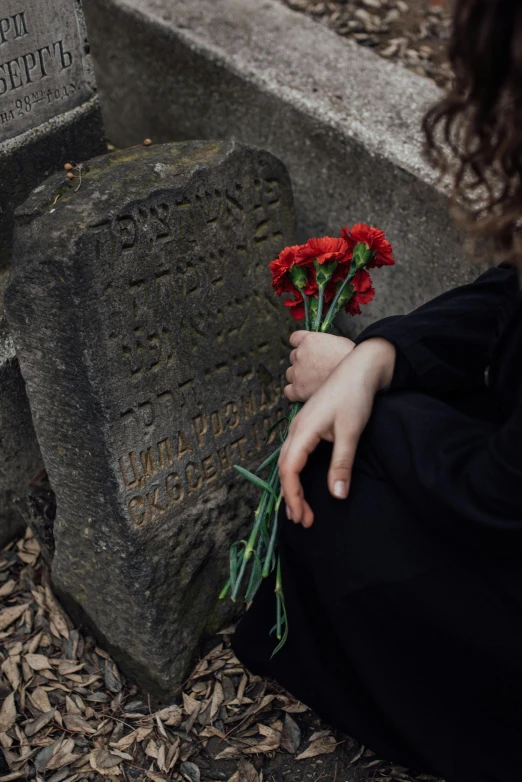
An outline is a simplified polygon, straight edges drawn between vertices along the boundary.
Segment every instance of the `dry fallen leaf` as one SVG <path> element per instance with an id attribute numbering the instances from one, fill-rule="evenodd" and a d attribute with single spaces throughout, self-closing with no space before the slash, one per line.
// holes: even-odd
<path id="1" fill-rule="evenodd" d="M 69 738 L 60 746 L 47 763 L 44 770 L 50 770 L 62 768 L 64 766 L 68 765 L 81 757 L 81 754 L 73 752 L 75 745 L 73 738 Z"/>
<path id="2" fill-rule="evenodd" d="M 72 662 L 61 662 L 58 667 L 58 672 L 63 675 L 67 675 L 76 672 L 80 670 L 84 667 L 84 663 L 77 664 Z"/>
<path id="3" fill-rule="evenodd" d="M 301 732 L 297 724 L 290 715 L 288 712 L 285 715 L 281 740 L 281 747 L 291 754 L 295 754 L 297 751 L 301 741 Z"/>
<path id="4" fill-rule="evenodd" d="M 227 747 L 217 755 L 215 756 L 214 760 L 221 760 L 240 757 L 241 750 L 238 747 L 232 746 Z"/>
<path id="5" fill-rule="evenodd" d="M 154 782 L 167 782 L 167 777 L 149 770 L 147 771 L 146 772 L 146 776 Z"/>
<path id="6" fill-rule="evenodd" d="M 181 707 L 174 705 L 165 708 L 155 713 L 160 718 L 164 725 L 177 727 L 181 724 L 183 717 Z"/>
<path id="7" fill-rule="evenodd" d="M 0 731 L 3 732 L 8 731 L 14 724 L 16 720 L 15 692 L 11 692 L 5 699 L 0 710 Z"/>
<path id="8" fill-rule="evenodd" d="M 189 695 L 183 691 L 182 695 L 183 699 L 183 706 L 184 710 L 187 715 L 192 716 L 195 712 L 199 712 L 200 706 L 201 706 L 200 702 L 193 698 Z"/>
<path id="9" fill-rule="evenodd" d="M 24 613 L 26 609 L 30 604 L 28 603 L 19 605 L 13 606 L 0 611 L 0 631 L 4 630 Z"/>
<path id="10" fill-rule="evenodd" d="M 38 717 L 25 725 L 24 729 L 27 736 L 31 737 L 44 727 L 54 718 L 55 714 L 55 710 L 51 708 L 51 710 L 38 716 Z"/>
<path id="11" fill-rule="evenodd" d="M 26 654 L 24 658 L 33 671 L 39 671 L 45 669 L 50 668 L 50 662 L 48 658 L 44 655 L 40 654 Z"/>
<path id="12" fill-rule="evenodd" d="M 198 766 L 192 762 L 186 761 L 181 763 L 180 768 L 181 773 L 185 779 L 186 779 L 190 782 L 200 782 L 201 778 L 201 774 Z"/>
<path id="13" fill-rule="evenodd" d="M 121 773 L 121 769 L 119 765 L 121 762 L 121 758 L 120 758 L 104 748 L 92 750 L 89 756 L 90 766 L 96 771 L 104 775 L 113 775 Z"/>
<path id="14" fill-rule="evenodd" d="M 77 714 L 81 715 L 82 713 L 81 709 L 78 706 L 76 702 L 73 698 L 68 695 L 66 695 L 65 701 L 67 713 L 72 714 Z"/>
<path id="15" fill-rule="evenodd" d="M 307 749 L 303 752 L 296 756 L 295 760 L 302 760 L 308 758 L 315 757 L 322 754 L 327 754 L 335 751 L 336 743 L 335 738 L 331 735 L 326 735 L 311 742 Z"/>
<path id="16" fill-rule="evenodd" d="M 45 713 L 51 710 L 51 704 L 48 697 L 47 692 L 40 686 L 35 688 L 36 689 L 29 693 L 29 697 L 32 702 L 40 711 Z"/>
<path id="17" fill-rule="evenodd" d="M 219 681 L 217 681 L 214 688 L 214 692 L 212 698 L 210 712 L 210 721 L 213 722 L 218 712 L 218 711 L 224 700 L 224 695 L 223 688 Z"/>
<path id="18" fill-rule="evenodd" d="M 299 701 L 295 701 L 283 707 L 283 710 L 288 713 L 303 713 L 309 711 L 309 707 Z"/>
<path id="19" fill-rule="evenodd" d="M 243 758 L 239 763 L 238 769 L 232 777 L 227 782 L 259 782 L 259 776 L 254 766 Z"/>
<path id="20" fill-rule="evenodd" d="M 15 658 L 10 656 L 1 664 L 1 669 L 4 674 L 9 682 L 13 690 L 17 690 L 21 682 L 20 672 Z"/>
<path id="21" fill-rule="evenodd" d="M 3 584 L 0 588 L 0 597 L 7 597 L 13 592 L 16 585 L 16 580 L 12 579 Z"/>
<path id="22" fill-rule="evenodd" d="M 91 725 L 82 717 L 76 714 L 66 714 L 63 718 L 64 725 L 68 731 L 90 734 L 96 732 L 95 728 Z"/>

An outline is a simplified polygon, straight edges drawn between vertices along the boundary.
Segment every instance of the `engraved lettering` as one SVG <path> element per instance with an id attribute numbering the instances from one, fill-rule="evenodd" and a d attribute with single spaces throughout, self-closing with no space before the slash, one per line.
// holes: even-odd
<path id="1" fill-rule="evenodd" d="M 256 405 L 255 400 L 254 393 L 252 390 L 247 398 L 247 396 L 242 396 L 242 404 L 245 417 L 249 418 L 256 414 Z"/>
<path id="2" fill-rule="evenodd" d="M 208 422 L 206 416 L 203 414 L 201 414 L 192 419 L 194 427 L 196 433 L 196 437 L 199 447 L 203 448 L 205 439 L 204 435 L 208 432 Z"/>
<path id="3" fill-rule="evenodd" d="M 243 436 L 231 442 L 231 448 L 237 448 L 239 455 L 239 461 L 245 461 L 247 455 L 245 446 L 246 446 L 247 440 L 245 436 Z"/>
<path id="4" fill-rule="evenodd" d="M 169 473 L 166 478 L 166 490 L 169 497 L 174 503 L 179 503 L 183 501 L 184 497 L 184 490 L 182 485 L 180 481 L 178 473 Z"/>
<path id="5" fill-rule="evenodd" d="M 129 501 L 128 506 L 131 518 L 136 524 L 138 527 L 150 521 L 150 511 L 146 508 L 144 499 L 140 496 L 136 496 Z"/>
<path id="6" fill-rule="evenodd" d="M 174 458 L 171 439 L 170 438 L 166 438 L 158 443 L 158 453 L 160 465 L 162 469 L 166 468 L 168 463 L 169 467 L 174 465 Z"/>
<path id="7" fill-rule="evenodd" d="M 186 454 L 195 452 L 190 442 L 181 430 L 178 434 L 178 459 L 183 458 Z"/>
<path id="8" fill-rule="evenodd" d="M 218 471 L 214 461 L 214 454 L 202 460 L 203 472 L 204 478 L 206 483 L 212 482 L 218 475 Z"/>
<path id="9" fill-rule="evenodd" d="M 60 57 L 61 70 L 67 69 L 71 66 L 72 62 L 72 55 L 69 51 L 64 51 L 63 44 L 63 40 L 59 40 L 53 44 L 53 50 L 56 57 L 56 51 L 57 47 Z"/>
<path id="10" fill-rule="evenodd" d="M 161 506 L 159 499 L 159 487 L 154 485 L 153 491 L 147 493 L 146 497 L 148 504 L 151 518 L 155 519 L 165 514 L 168 508 Z"/>
<path id="11" fill-rule="evenodd" d="M 193 462 L 189 462 L 186 466 L 185 471 L 188 487 L 189 485 L 189 492 L 191 493 L 201 488 L 202 483 L 203 479 L 201 472 L 197 465 Z"/>
<path id="12" fill-rule="evenodd" d="M 153 448 L 149 447 L 148 449 L 140 453 L 140 457 L 144 475 L 147 480 L 148 480 L 157 473 L 157 466 L 156 459 Z"/>
<path id="13" fill-rule="evenodd" d="M 225 432 L 225 429 L 221 414 L 219 410 L 218 410 L 210 414 L 210 419 L 212 431 L 215 437 L 221 435 Z"/>
<path id="14" fill-rule="evenodd" d="M 13 15 L 12 19 L 15 33 L 15 39 L 23 37 L 28 35 L 28 31 L 26 23 L 25 15 L 25 11 L 18 13 Z"/>
<path id="15" fill-rule="evenodd" d="M 225 410 L 225 417 L 227 424 L 230 429 L 235 429 L 240 423 L 240 416 L 238 408 L 236 403 L 232 401 L 232 402 L 227 403 Z"/>
<path id="16" fill-rule="evenodd" d="M 8 39 L 7 34 L 11 28 L 11 22 L 10 18 L 4 18 L 0 19 L 0 44 L 6 43 Z"/>
<path id="17" fill-rule="evenodd" d="M 24 64 L 25 75 L 25 79 L 27 84 L 31 83 L 33 80 L 31 76 L 31 72 L 33 71 L 37 64 L 35 56 L 33 53 L 28 53 L 21 56 Z"/>
<path id="18" fill-rule="evenodd" d="M 139 485 L 139 481 L 136 476 L 135 472 L 129 477 L 125 463 L 122 456 L 119 460 L 120 469 L 124 484 L 128 488 L 133 488 Z"/>

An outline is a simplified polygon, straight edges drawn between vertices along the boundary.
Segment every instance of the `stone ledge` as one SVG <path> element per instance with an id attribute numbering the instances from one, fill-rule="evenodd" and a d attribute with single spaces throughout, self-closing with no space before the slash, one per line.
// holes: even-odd
<path id="1" fill-rule="evenodd" d="M 339 230 L 340 225 L 361 220 L 383 227 L 394 245 L 398 262 L 396 269 L 376 274 L 377 299 L 358 320 L 359 327 L 381 316 L 408 310 L 449 287 L 476 276 L 478 270 L 462 259 L 461 245 L 450 223 L 445 195 L 436 187 L 433 173 L 422 160 L 420 123 L 424 108 L 441 94 L 436 85 L 342 38 L 326 28 L 272 0 L 88 0 L 85 10 L 103 113 L 109 139 L 124 147 L 149 136 L 156 141 L 233 137 L 268 149 L 287 165 L 293 181 L 301 238 Z"/>

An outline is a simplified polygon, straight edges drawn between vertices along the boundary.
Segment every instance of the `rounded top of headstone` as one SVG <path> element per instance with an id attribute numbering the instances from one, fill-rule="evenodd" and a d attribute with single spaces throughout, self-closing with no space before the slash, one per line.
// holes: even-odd
<path id="1" fill-rule="evenodd" d="M 227 209 L 233 208 L 247 194 L 255 201 L 257 197 L 254 192 L 260 181 L 277 182 L 283 204 L 292 204 L 291 185 L 287 170 L 281 161 L 266 151 L 229 141 L 191 141 L 153 145 L 143 145 L 102 155 L 81 164 L 54 174 L 33 190 L 27 199 L 16 211 L 11 280 L 17 275 L 20 269 L 34 267 L 40 263 L 60 261 L 64 267 L 69 267 L 77 241 L 85 241 L 86 235 L 95 233 L 113 221 L 120 223 L 133 214 L 138 223 L 160 197 L 172 203 L 171 218 L 181 219 L 188 191 L 194 192 L 194 198 L 204 211 L 206 199 L 218 193 L 226 194 Z M 295 219 L 292 210 L 288 225 Z"/>
<path id="2" fill-rule="evenodd" d="M 248 158 L 269 160 L 272 167 L 277 159 L 268 152 L 231 141 L 192 141 L 146 146 L 142 145 L 96 157 L 73 169 L 74 179 L 68 179 L 66 170 L 53 175 L 32 191 L 29 197 L 16 211 L 16 220 L 27 226 L 33 219 L 49 217 L 48 222 L 50 226 L 58 220 L 76 220 L 80 214 L 88 220 L 90 215 L 116 208 L 121 210 L 122 201 L 146 197 L 153 189 L 180 187 L 199 170 L 203 171 L 220 165 L 227 159 L 237 155 L 246 162 Z M 284 171 L 283 163 L 279 164 Z"/>

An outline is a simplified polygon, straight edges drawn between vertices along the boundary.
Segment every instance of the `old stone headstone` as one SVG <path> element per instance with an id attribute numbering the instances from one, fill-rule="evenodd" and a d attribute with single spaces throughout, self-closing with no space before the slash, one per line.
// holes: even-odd
<path id="1" fill-rule="evenodd" d="M 31 491 L 29 483 L 42 467 L 42 461 L 33 425 L 23 380 L 12 341 L 9 336 L 6 321 L 0 317 L 0 547 L 24 530 L 24 516 L 26 511 L 25 498 Z"/>
<path id="2" fill-rule="evenodd" d="M 1 0 L 0 5 L 0 545 L 25 526 L 22 517 L 14 503 L 28 493 L 27 482 L 42 465 L 21 377 L 3 315 L 3 296 L 11 254 L 14 210 L 38 183 L 69 161 L 79 162 L 105 151 L 101 118 L 92 72 L 79 0 Z"/>
<path id="3" fill-rule="evenodd" d="M 0 188 L 0 269 L 8 264 L 11 241 L 12 217 L 14 209 L 40 180 L 72 158 L 79 161 L 104 151 L 99 107 L 95 97 L 95 87 L 79 0 L 2 0 L 0 8 Z"/>
<path id="4" fill-rule="evenodd" d="M 217 599 L 228 573 L 228 547 L 250 520 L 257 492 L 232 469 L 235 462 L 253 469 L 263 456 L 264 434 L 285 408 L 281 389 L 287 355 L 288 318 L 271 291 L 268 263 L 295 235 L 290 181 L 282 163 L 266 152 L 230 143 L 187 142 L 116 153 L 93 161 L 78 190 L 56 175 L 36 190 L 18 212 L 12 275 L 5 302 L 44 458 L 57 499 L 53 583 L 72 613 L 85 618 L 109 647 L 125 671 L 160 698 L 168 697 L 184 677 L 201 636 L 216 629 L 229 605 Z"/>

